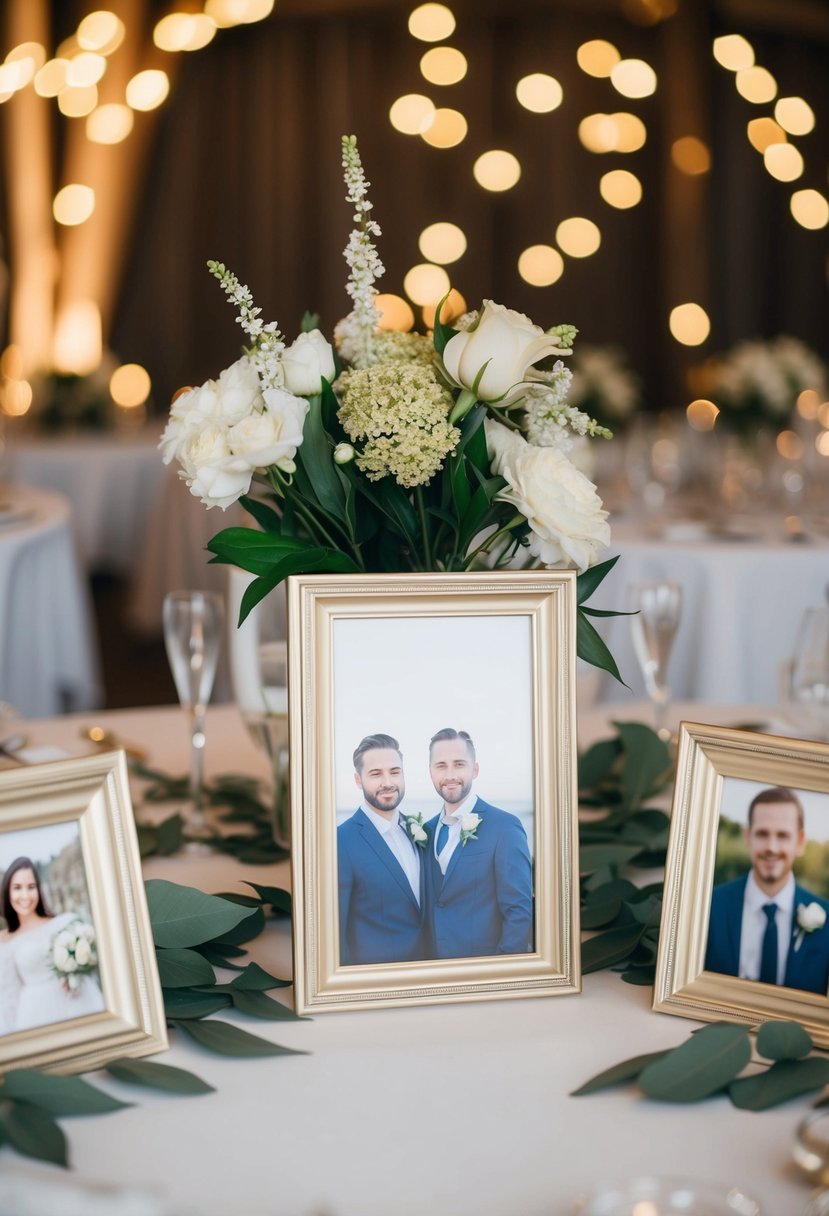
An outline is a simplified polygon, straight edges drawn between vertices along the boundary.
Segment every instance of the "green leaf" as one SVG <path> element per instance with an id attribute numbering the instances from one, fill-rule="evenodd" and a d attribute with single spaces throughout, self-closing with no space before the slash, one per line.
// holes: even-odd
<path id="1" fill-rule="evenodd" d="M 309 398 L 309 407 L 303 427 L 303 440 L 296 454 L 296 463 L 304 469 L 311 483 L 314 492 L 323 510 L 341 522 L 345 522 L 345 495 L 333 461 L 333 445 L 323 427 L 320 396 Z"/>
<path id="2" fill-rule="evenodd" d="M 219 1054 L 241 1058 L 250 1058 L 287 1055 L 302 1055 L 307 1053 L 282 1047 L 223 1021 L 210 1020 L 208 1021 L 184 1021 L 177 1024 L 196 1042 L 207 1049 Z"/>
<path id="3" fill-rule="evenodd" d="M 597 1075 L 576 1090 L 572 1092 L 570 1096 L 585 1096 L 625 1082 L 636 1079 L 641 1071 L 648 1065 L 664 1057 L 669 1052 L 664 1050 L 638 1056 L 619 1063 Z"/>
<path id="4" fill-rule="evenodd" d="M 612 966 L 627 959 L 638 944 L 644 932 L 644 926 L 634 923 L 610 929 L 582 943 L 581 953 L 582 961 L 582 969 L 585 974 Z"/>
<path id="5" fill-rule="evenodd" d="M 213 948 L 212 944 L 203 944 L 195 948 L 207 961 L 215 967 L 219 967 L 235 971 L 242 972 L 245 968 L 231 962 L 221 953 Z M 242 951 L 240 953 L 244 954 L 246 952 Z"/>
<path id="6" fill-rule="evenodd" d="M 303 547 L 301 551 L 288 554 L 271 566 L 246 588 L 241 601 L 238 624 L 243 624 L 248 615 L 258 603 L 274 590 L 277 585 L 290 575 L 319 572 L 326 573 L 359 573 L 357 565 L 347 554 L 329 547 Z"/>
<path id="7" fill-rule="evenodd" d="M 79 1077 L 52 1075 L 29 1068 L 9 1071 L 5 1076 L 0 1093 L 0 1097 L 23 1101 L 46 1111 L 56 1117 L 99 1114 L 125 1108 L 130 1104 L 124 1103 L 97 1089 Z"/>
<path id="8" fill-rule="evenodd" d="M 638 967 L 623 971 L 621 975 L 621 979 L 628 984 L 639 986 L 649 986 L 653 985 L 655 976 L 655 968 L 651 965 Z"/>
<path id="9" fill-rule="evenodd" d="M 609 618 L 627 615 L 628 616 L 637 615 L 639 610 L 630 611 L 597 609 L 583 605 L 580 610 L 589 616 L 600 618 Z"/>
<path id="10" fill-rule="evenodd" d="M 290 915 L 292 910 L 291 893 L 279 887 L 268 886 L 246 881 L 246 885 L 251 886 L 258 894 L 262 902 Z"/>
<path id="11" fill-rule="evenodd" d="M 441 312 L 449 293 L 447 293 L 437 305 L 434 322 L 433 337 L 434 348 L 439 355 L 442 355 L 446 345 L 450 339 L 454 336 L 457 331 L 450 326 L 441 321 Z"/>
<path id="12" fill-rule="evenodd" d="M 756 1111 L 766 1110 L 829 1084 L 829 1060 L 822 1058 L 780 1060 L 763 1073 L 734 1081 L 729 1087 L 729 1096 L 733 1104 L 741 1109 Z"/>
<path id="13" fill-rule="evenodd" d="M 306 1020 L 301 1018 L 290 1008 L 268 996 L 262 991 L 239 988 L 235 983 L 228 987 L 234 1006 L 239 1011 L 254 1017 L 277 1021 L 295 1021 Z"/>
<path id="14" fill-rule="evenodd" d="M 282 535 L 282 517 L 270 506 L 263 502 L 248 495 L 242 495 L 239 500 L 240 505 L 252 516 L 264 531 Z"/>
<path id="15" fill-rule="evenodd" d="M 213 969 L 210 964 L 201 954 L 194 950 L 183 949 L 157 948 L 156 953 L 160 980 L 162 987 L 187 988 L 212 984 L 215 980 Z"/>
<path id="16" fill-rule="evenodd" d="M 629 907 L 635 920 L 646 927 L 659 927 L 662 909 L 662 899 L 657 896 L 650 896 L 646 900 Z"/>
<path id="17" fill-rule="evenodd" d="M 671 757 L 667 746 L 650 727 L 642 723 L 628 722 L 615 722 L 625 755 L 621 778 L 621 788 L 624 807 L 633 809 L 639 806 L 644 798 L 657 786 L 665 783 L 671 768 Z"/>
<path id="18" fill-rule="evenodd" d="M 259 575 L 265 574 L 278 562 L 287 555 L 302 553 L 307 549 L 307 544 L 302 541 L 251 528 L 238 526 L 224 529 L 215 535 L 208 541 L 206 548 L 223 562 L 235 564 L 252 573 Z"/>
<path id="19" fill-rule="evenodd" d="M 313 331 L 319 327 L 320 314 L 306 310 L 303 314 L 300 325 L 300 331 L 304 333 Z"/>
<path id="20" fill-rule="evenodd" d="M 750 1060 L 751 1051 L 747 1027 L 716 1022 L 702 1029 L 687 1041 L 647 1067 L 639 1076 L 639 1084 L 646 1096 L 655 1099 L 674 1102 L 690 1102 L 700 1100 L 723 1090 L 733 1081 Z"/>
<path id="21" fill-rule="evenodd" d="M 201 1019 L 230 1006 L 231 998 L 224 993 L 204 993 L 189 989 L 163 989 L 163 996 L 165 1012 L 168 1019 L 175 1021 L 179 1019 Z"/>
<path id="22" fill-rule="evenodd" d="M 262 991 L 274 988 L 290 987 L 293 981 L 280 979 L 271 975 L 253 961 L 231 982 L 231 988 L 238 990 L 257 991 Z"/>
<path id="23" fill-rule="evenodd" d="M 145 1060 L 134 1060 L 124 1059 L 109 1063 L 105 1068 L 112 1076 L 123 1082 L 171 1092 L 184 1095 L 195 1095 L 215 1092 L 213 1087 L 191 1072 L 182 1069 Z"/>
<path id="24" fill-rule="evenodd" d="M 589 874 L 606 865 L 617 866 L 626 864 L 641 851 L 638 845 L 626 845 L 613 842 L 613 843 L 589 845 L 580 849 L 579 862 L 579 870 L 581 874 Z"/>
<path id="25" fill-rule="evenodd" d="M 225 936 L 250 914 L 248 910 L 226 900 L 206 894 L 199 890 L 160 879 L 149 879 L 145 884 L 155 946 L 171 948 L 185 948 Z"/>
<path id="26" fill-rule="evenodd" d="M 609 900 L 615 899 L 621 901 L 637 901 L 646 897 L 646 893 L 627 879 L 615 879 L 590 891 L 585 898 L 585 906 L 590 907 L 605 903 Z"/>
<path id="27" fill-rule="evenodd" d="M 577 602 L 580 606 L 590 597 L 613 568 L 619 560 L 619 555 L 589 568 L 577 576 Z"/>
<path id="28" fill-rule="evenodd" d="M 756 1045 L 758 1053 L 765 1058 L 777 1061 L 802 1059 L 807 1056 L 814 1046 L 811 1036 L 799 1023 L 792 1021 L 767 1021 L 760 1026 L 757 1033 Z"/>
<path id="29" fill-rule="evenodd" d="M 47 1112 L 25 1102 L 15 1101 L 7 1109 L 0 1108 L 0 1124 L 5 1132 L 7 1140 L 18 1152 L 32 1158 L 68 1167 L 67 1143 L 64 1134 L 56 1122 Z"/>
<path id="30" fill-rule="evenodd" d="M 214 947 L 221 947 L 229 945 L 238 946 L 251 940 L 263 931 L 266 924 L 266 920 L 262 904 L 257 904 L 253 910 L 245 908 L 246 916 L 237 926 L 214 941 Z"/>
<path id="31" fill-rule="evenodd" d="M 175 813 L 156 826 L 156 846 L 159 853 L 166 856 L 176 852 L 181 846 L 183 842 L 183 832 L 184 824 L 181 814 Z"/>
<path id="32" fill-rule="evenodd" d="M 607 739 L 595 743 L 578 757 L 578 786 L 579 790 L 588 789 L 593 789 L 601 783 L 608 775 L 620 752 L 619 742 L 614 739 Z"/>
<path id="33" fill-rule="evenodd" d="M 622 908 L 622 899 L 610 899 L 603 903 L 584 907 L 581 912 L 580 919 L 582 930 L 592 930 L 601 928 L 616 920 Z"/>
<path id="34" fill-rule="evenodd" d="M 586 662 L 602 670 L 606 670 L 619 682 L 628 687 L 622 679 L 615 660 L 603 640 L 584 614 L 582 609 L 577 610 L 577 655 Z"/>

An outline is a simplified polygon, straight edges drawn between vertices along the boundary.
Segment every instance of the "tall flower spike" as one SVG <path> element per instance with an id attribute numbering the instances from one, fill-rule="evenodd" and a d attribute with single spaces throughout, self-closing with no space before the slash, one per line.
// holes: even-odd
<path id="1" fill-rule="evenodd" d="M 384 274 L 384 268 L 371 237 L 381 236 L 381 228 L 371 217 L 372 205 L 367 196 L 369 185 L 364 174 L 355 135 L 342 136 L 342 162 L 348 200 L 354 207 L 353 221 L 354 225 L 344 255 L 350 270 L 346 290 L 353 303 L 350 319 L 353 326 L 357 357 L 353 360 L 357 367 L 368 365 L 371 341 L 381 315 L 375 305 L 374 283 Z"/>
<path id="2" fill-rule="evenodd" d="M 218 261 L 209 260 L 207 264 L 209 270 L 218 280 L 228 299 L 238 310 L 237 321 L 251 340 L 251 347 L 247 352 L 257 372 L 263 388 L 279 387 L 283 381 L 283 373 L 281 365 L 281 355 L 285 348 L 285 342 L 276 322 L 264 324 L 260 317 L 261 309 L 254 306 L 251 292 L 247 286 L 240 284 L 236 276 Z"/>

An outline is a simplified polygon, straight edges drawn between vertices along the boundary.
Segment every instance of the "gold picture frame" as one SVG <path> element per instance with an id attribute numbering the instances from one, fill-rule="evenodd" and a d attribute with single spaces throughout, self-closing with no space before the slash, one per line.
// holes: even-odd
<path id="1" fill-rule="evenodd" d="M 683 721 L 679 729 L 678 754 L 653 1001 L 653 1010 L 706 1021 L 724 1020 L 755 1025 L 767 1019 L 794 1019 L 804 1025 L 817 1045 L 829 1048 L 829 902 L 811 892 L 808 878 L 793 880 L 792 862 L 812 842 L 829 840 L 829 744 Z M 778 935 L 767 975 L 776 979 L 759 982 L 763 929 L 762 902 L 778 899 L 770 913 Z M 801 917 L 813 901 L 817 910 L 817 925 Z M 793 895 L 767 893 L 784 882 Z M 824 870 L 821 854 L 816 848 L 817 870 Z"/>
<path id="2" fill-rule="evenodd" d="M 118 1058 L 145 1056 L 167 1048 L 166 1025 L 123 751 L 110 752 L 0 771 L 0 860 L 4 879 L 3 892 L 20 937 L 4 932 L 0 948 L 0 988 L 5 988 L 6 1007 L 0 1042 L 0 1072 L 27 1066 L 64 1073 L 92 1070 Z M 53 976 L 59 934 L 65 927 L 74 932 L 78 923 L 89 926 L 98 967 L 70 984 L 64 971 Z M 37 915 L 26 923 L 26 913 L 12 887 L 16 876 L 20 884 L 28 880 L 39 901 Z"/>
<path id="3" fill-rule="evenodd" d="M 346 576 L 293 576 L 288 580 L 290 744 L 295 1000 L 299 1013 L 580 992 L 577 842 L 575 679 L 576 578 L 573 572 L 535 572 Z M 371 899 L 378 858 L 361 874 L 359 853 L 337 855 L 346 846 L 337 824 L 338 808 L 353 816 L 361 795 L 351 751 L 374 730 L 393 737 L 409 787 L 399 815 L 409 815 L 409 794 L 417 790 L 433 817 L 444 804 L 430 775 L 435 731 L 448 727 L 479 734 L 478 744 L 449 742 L 472 761 L 483 822 L 471 840 L 456 838 L 457 872 L 465 855 L 488 874 L 496 830 L 505 830 L 515 848 L 531 850 L 529 867 L 503 845 L 503 881 L 498 877 L 492 923 L 473 919 L 477 936 L 449 939 L 454 914 L 441 876 L 434 879 L 447 896 L 438 926 L 435 892 L 426 889 L 432 865 L 432 836 L 417 855 L 422 885 L 420 908 L 429 945 L 405 955 L 402 935 L 377 945 L 351 896 L 358 883 Z M 499 790 L 515 794 L 508 813 L 482 799 L 500 800 Z M 492 910 L 491 887 L 480 885 L 482 909 Z M 427 813 L 418 811 L 427 834 L 432 830 Z M 371 848 L 388 848 L 377 834 Z M 496 809 L 500 827 L 486 814 Z M 525 931 L 528 899 L 530 936 Z"/>

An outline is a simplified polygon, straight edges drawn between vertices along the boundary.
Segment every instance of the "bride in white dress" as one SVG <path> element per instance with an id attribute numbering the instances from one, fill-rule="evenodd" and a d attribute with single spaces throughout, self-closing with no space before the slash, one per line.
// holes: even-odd
<path id="1" fill-rule="evenodd" d="M 101 1011 L 106 1008 L 100 988 L 93 975 L 81 976 L 77 988 L 72 988 L 51 969 L 50 962 L 53 937 L 76 918 L 73 912 L 52 916 L 46 907 L 35 866 L 29 858 L 19 857 L 7 868 L 0 891 L 0 906 L 8 928 L 0 937 L 0 1033 L 9 1033 L 55 1023 Z"/>

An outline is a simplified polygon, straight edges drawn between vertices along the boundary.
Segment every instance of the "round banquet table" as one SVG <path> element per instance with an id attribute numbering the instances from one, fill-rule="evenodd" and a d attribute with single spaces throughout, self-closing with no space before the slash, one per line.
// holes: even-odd
<path id="1" fill-rule="evenodd" d="M 326 1014 L 302 1022 L 272 1023 L 223 1012 L 221 1016 L 276 1042 L 309 1053 L 280 1059 L 233 1060 L 208 1054 L 176 1033 L 162 1061 L 195 1071 L 218 1091 L 205 1097 L 183 1098 L 128 1087 L 97 1073 L 93 1083 L 136 1105 L 115 1114 L 65 1122 L 74 1168 L 71 1175 L 15 1158 L 6 1148 L 0 1179 L 0 1209 L 24 1216 L 71 1210 L 68 1188 L 108 1185 L 122 1190 L 99 1198 L 101 1216 L 222 1216 L 231 1211 L 246 1216 L 421 1216 L 428 1211 L 440 1216 L 567 1216 L 577 1195 L 594 1181 L 645 1174 L 723 1180 L 757 1197 L 763 1216 L 798 1216 L 810 1193 L 789 1162 L 794 1126 L 809 1107 L 807 1098 L 759 1115 L 739 1111 L 722 1098 L 678 1108 L 646 1102 L 625 1086 L 575 1100 L 567 1094 L 598 1072 L 626 1058 L 676 1045 L 687 1038 L 695 1023 L 650 1012 L 650 989 L 625 985 L 614 972 L 586 975 L 582 995 Z M 145 748 L 151 763 L 177 773 L 186 768 L 187 732 L 181 709 L 111 711 L 96 717 L 128 744 Z M 144 873 L 214 891 L 246 891 L 245 880 L 287 886 L 289 865 L 249 866 L 215 855 L 149 859 Z M 218 706 L 207 712 L 207 772 L 266 772 L 265 760 L 246 735 L 234 706 Z M 275 974 L 288 976 L 291 965 L 290 926 L 279 919 L 251 944 L 250 955 Z M 80 734 L 91 718 L 77 715 L 29 724 L 34 742 L 78 753 L 89 747 Z M 676 706 L 672 715 L 731 724 L 743 719 L 744 709 Z M 595 710 L 579 718 L 581 746 L 608 734 L 606 710 Z M 641 719 L 647 708 L 632 702 L 613 708 L 616 718 Z M 87 1213 L 93 1196 L 87 1191 L 78 1209 Z M 290 989 L 275 996 L 289 1003 Z"/>
<path id="2" fill-rule="evenodd" d="M 5 492 L 8 502 L 0 506 L 0 700 L 11 703 L 19 714 L 32 717 L 53 715 L 68 709 L 90 708 L 103 703 L 91 605 L 86 585 L 78 564 L 72 533 L 70 504 L 62 494 L 19 487 Z"/>

